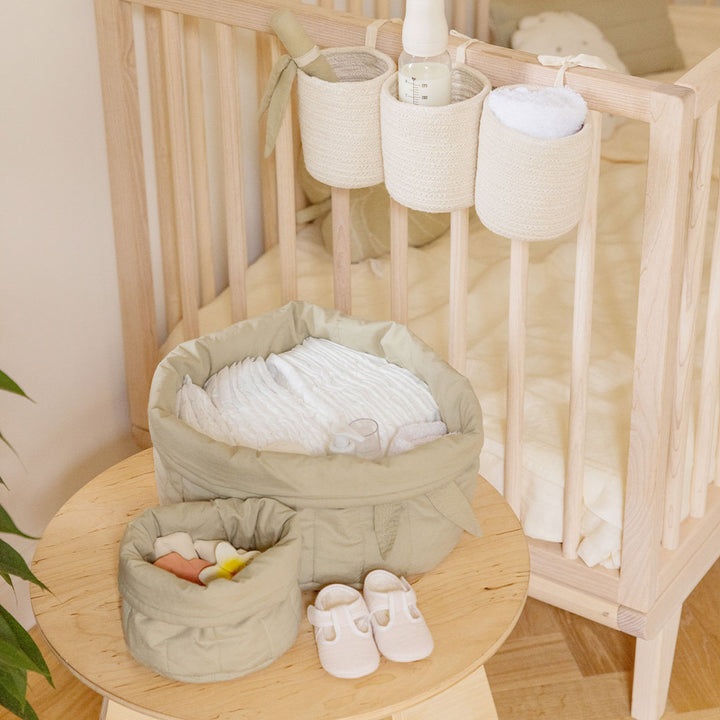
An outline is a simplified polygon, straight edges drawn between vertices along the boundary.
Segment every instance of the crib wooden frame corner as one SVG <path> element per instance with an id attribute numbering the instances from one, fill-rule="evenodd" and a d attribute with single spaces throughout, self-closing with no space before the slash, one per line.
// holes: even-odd
<path id="1" fill-rule="evenodd" d="M 638 720 L 658 720 L 664 709 L 682 602 L 720 555 L 720 486 L 707 484 L 707 473 L 714 463 L 717 440 L 711 433 L 698 441 L 704 469 L 699 470 L 691 519 L 682 520 L 677 511 L 676 455 L 687 431 L 688 350 L 695 338 L 697 258 L 689 249 L 703 242 L 720 87 L 720 49 L 673 84 L 580 68 L 568 71 L 568 84 L 583 95 L 592 111 L 614 113 L 650 124 L 650 138 L 637 325 L 621 571 L 592 570 L 573 557 L 574 546 L 531 541 L 531 595 L 637 637 L 632 714 Z M 215 24 L 220 81 L 226 101 L 220 109 L 228 248 L 232 321 L 247 316 L 247 241 L 243 229 L 241 144 L 236 69 L 232 60 L 235 27 L 255 33 L 259 80 L 264 79 L 281 50 L 270 33 L 269 18 L 278 7 L 292 7 L 311 36 L 321 46 L 362 45 L 369 19 L 288 0 L 134 0 L 144 15 L 146 48 L 150 57 L 149 84 L 153 98 L 153 148 L 144 147 L 137 73 L 133 6 L 129 0 L 94 0 L 95 4 L 131 422 L 138 443 L 148 447 L 147 402 L 152 374 L 165 348 L 157 326 L 144 153 L 154 154 L 157 182 L 173 189 L 157 195 L 163 252 L 173 259 L 164 265 L 165 321 L 177 340 L 199 335 L 201 310 L 220 293 L 203 280 L 197 193 L 202 184 L 187 137 L 194 134 L 191 89 L 182 85 L 183 72 L 190 75 L 193 25 L 199 20 Z M 260 163 L 266 247 L 278 243 L 281 259 L 281 302 L 298 297 L 295 257 L 296 182 L 292 115 L 286 115 L 273 157 Z M 467 49 L 467 63 L 484 73 L 494 86 L 515 83 L 552 85 L 556 70 L 539 65 L 534 56 L 477 42 Z M 453 212 L 449 359 L 457 369 L 464 369 L 467 302 L 464 289 L 468 210 Z M 335 307 L 351 313 L 348 191 L 333 188 Z M 391 202 L 392 319 L 407 322 L 407 210 Z M 720 351 L 706 339 L 707 395 L 713 401 L 701 412 L 712 418 L 717 411 Z M 378 49 L 396 58 L 400 51 L 400 28 L 387 24 L 378 39 Z M 580 229 L 592 240 L 596 225 L 592 183 Z M 581 393 L 587 370 L 586 341 L 578 341 L 577 393 Z M 720 322 L 720 285 L 709 303 L 708 322 Z M 576 307 L 576 332 L 582 334 L 584 307 Z M 720 275 L 720 250 L 713 255 L 713 272 Z M 577 517 L 567 523 L 571 537 L 577 534 Z M 583 416 L 582 395 L 576 395 L 577 417 Z M 487 0 L 480 0 L 479 17 L 487 14 Z M 720 248 L 719 220 L 714 242 Z M 461 41 L 451 37 L 451 50 Z M 488 25 L 478 25 L 482 37 Z"/>

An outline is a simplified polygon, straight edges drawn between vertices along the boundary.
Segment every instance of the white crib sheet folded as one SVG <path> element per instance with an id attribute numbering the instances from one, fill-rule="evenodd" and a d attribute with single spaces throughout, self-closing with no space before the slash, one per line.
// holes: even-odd
<path id="1" fill-rule="evenodd" d="M 307 338 L 303 343 L 286 352 L 262 358 L 248 358 L 222 369 L 208 379 L 203 389 L 186 379 L 177 396 L 177 415 L 196 429 L 222 442 L 260 449 L 320 455 L 326 453 L 332 437 L 358 418 L 372 418 L 377 422 L 381 454 L 401 452 L 445 434 L 447 430 L 440 417 L 439 409 L 426 384 L 407 370 L 378 357 L 351 349 L 325 339 Z"/>

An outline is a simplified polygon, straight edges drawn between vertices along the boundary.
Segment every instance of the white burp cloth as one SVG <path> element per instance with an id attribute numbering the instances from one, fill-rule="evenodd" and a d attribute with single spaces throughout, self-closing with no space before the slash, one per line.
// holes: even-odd
<path id="1" fill-rule="evenodd" d="M 583 127 L 587 111 L 587 105 L 584 99 L 575 91 L 564 86 L 531 88 L 526 86 L 498 87 L 488 95 L 487 104 L 502 124 L 532 137 L 547 139 L 564 137 L 575 134 Z"/>

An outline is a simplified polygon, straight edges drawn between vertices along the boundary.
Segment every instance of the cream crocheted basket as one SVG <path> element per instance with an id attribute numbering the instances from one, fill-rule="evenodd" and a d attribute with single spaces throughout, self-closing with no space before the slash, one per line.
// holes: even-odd
<path id="1" fill-rule="evenodd" d="M 491 87 L 489 80 L 481 73 L 463 64 L 458 64 L 452 71 L 451 104 L 444 106 L 419 106 L 399 101 L 397 92 L 398 76 L 396 72 L 386 80 L 381 92 L 381 111 L 382 145 L 386 186 L 391 197 L 403 205 L 416 210 L 428 212 L 447 212 L 473 206 L 478 132 L 483 102 Z"/>
<path id="2" fill-rule="evenodd" d="M 316 180 L 335 187 L 348 189 L 367 187 L 381 183 L 384 179 L 380 137 L 380 92 L 384 82 L 395 70 L 395 63 L 390 57 L 370 47 L 329 48 L 322 51 L 341 82 L 327 82 L 298 70 L 299 121 L 305 162 L 308 171 Z"/>
<path id="3" fill-rule="evenodd" d="M 480 121 L 475 189 L 475 208 L 480 219 L 489 230 L 509 239 L 536 241 L 553 239 L 571 230 L 578 222 L 581 215 L 592 142 L 591 122 L 587 121 L 576 134 L 556 139 L 541 139 L 532 137 L 504 125 L 486 103 Z"/>

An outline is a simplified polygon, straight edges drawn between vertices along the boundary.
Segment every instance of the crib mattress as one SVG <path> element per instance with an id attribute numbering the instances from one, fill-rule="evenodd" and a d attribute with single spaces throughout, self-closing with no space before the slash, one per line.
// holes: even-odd
<path id="1" fill-rule="evenodd" d="M 579 554 L 587 564 L 619 567 L 624 489 L 627 464 L 632 375 L 647 154 L 648 129 L 644 123 L 626 122 L 604 143 L 598 209 L 598 226 L 584 490 L 585 513 Z M 542 540 L 560 541 L 562 534 L 563 481 L 567 454 L 569 385 L 575 256 L 575 232 L 555 241 L 532 244 L 530 253 L 526 355 L 526 388 L 523 459 L 525 488 L 520 512 L 526 534 Z M 509 242 L 485 229 L 471 210 L 468 280 L 468 355 L 466 371 L 483 408 L 486 441 L 480 459 L 480 472 L 500 490 L 502 486 L 505 415 Z M 444 357 L 448 342 L 448 302 L 450 238 L 448 233 L 422 248 L 408 248 L 409 328 Z M 298 298 L 328 307 L 332 307 L 332 258 L 323 247 L 318 225 L 305 226 L 297 236 Z M 388 258 L 366 260 L 352 266 L 353 314 L 368 319 L 389 319 L 390 300 L 390 264 Z M 266 253 L 248 269 L 248 314 L 253 317 L 281 304 L 278 247 Z M 201 311 L 199 331 L 203 334 L 231 323 L 227 290 Z M 180 339 L 172 332 L 162 349 L 169 351 Z M 717 197 L 717 161 L 713 182 L 712 199 Z"/>

